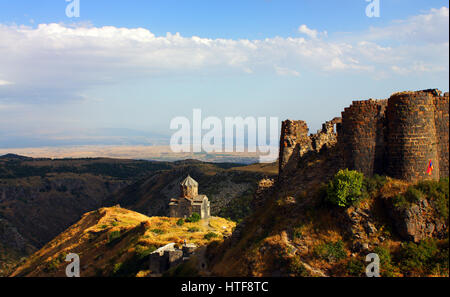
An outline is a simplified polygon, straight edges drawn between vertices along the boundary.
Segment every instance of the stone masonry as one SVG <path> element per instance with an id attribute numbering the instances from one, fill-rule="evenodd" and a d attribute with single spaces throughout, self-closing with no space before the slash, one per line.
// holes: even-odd
<path id="1" fill-rule="evenodd" d="M 411 181 L 427 178 L 436 179 L 449 176 L 449 93 L 442 94 L 439 90 L 432 89 L 414 92 L 404 92 L 393 94 L 388 100 L 378 100 L 354 101 L 351 106 L 345 109 L 342 116 L 324 124 L 323 129 L 316 134 L 308 136 L 308 128 L 305 122 L 288 120 L 283 122 L 281 134 L 279 166 L 281 177 L 298 167 L 299 160 L 307 153 L 316 153 L 332 147 L 336 148 L 337 153 L 341 155 L 342 163 L 336 166 L 359 171 L 370 177 L 375 174 L 383 174 L 396 178 Z M 430 177 L 426 172 L 430 159 L 433 163 L 434 169 Z"/>

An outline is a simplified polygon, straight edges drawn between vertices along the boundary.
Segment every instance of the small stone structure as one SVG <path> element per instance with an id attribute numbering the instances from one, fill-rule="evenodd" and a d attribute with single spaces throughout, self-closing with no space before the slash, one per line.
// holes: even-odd
<path id="1" fill-rule="evenodd" d="M 171 199 L 170 204 L 169 202 L 170 217 L 174 217 L 185 218 L 190 217 L 194 213 L 198 213 L 202 219 L 206 219 L 210 218 L 210 203 L 208 197 L 205 195 L 198 195 L 198 188 L 199 184 L 192 178 L 189 176 L 184 180 L 180 184 L 181 193 L 180 197 Z"/>
<path id="2" fill-rule="evenodd" d="M 154 251 L 150 256 L 149 263 L 149 268 L 152 275 L 159 275 L 180 264 L 190 259 L 191 255 L 192 256 L 198 247 L 193 244 L 185 244 L 181 249 L 175 248 L 176 243 L 171 243 Z"/>

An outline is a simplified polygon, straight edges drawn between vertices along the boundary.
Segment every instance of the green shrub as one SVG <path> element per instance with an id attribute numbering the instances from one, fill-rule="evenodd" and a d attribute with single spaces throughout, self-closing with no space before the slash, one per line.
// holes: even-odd
<path id="1" fill-rule="evenodd" d="M 116 263 L 115 265 L 114 263 L 113 270 L 113 275 L 119 274 L 117 273 L 121 270 L 122 264 L 123 263 Z"/>
<path id="2" fill-rule="evenodd" d="M 309 276 L 309 272 L 308 271 L 303 264 L 298 256 L 291 258 L 289 265 L 289 269 L 291 273 L 295 274 L 295 276 L 300 277 L 307 277 Z"/>
<path id="3" fill-rule="evenodd" d="M 386 176 L 381 176 L 377 174 L 376 174 L 372 177 L 364 177 L 363 185 L 364 189 L 364 191 L 367 195 L 371 195 L 375 194 L 386 184 L 387 180 Z"/>
<path id="4" fill-rule="evenodd" d="M 414 187 L 409 187 L 404 195 L 405 195 L 406 200 L 411 203 L 416 203 L 423 199 L 424 195 L 422 192 Z"/>
<path id="5" fill-rule="evenodd" d="M 153 246 L 147 247 L 148 246 L 137 245 L 135 249 L 136 256 L 140 259 L 143 259 L 149 255 L 157 249 L 156 247 L 152 245 Z"/>
<path id="6" fill-rule="evenodd" d="M 47 262 L 44 268 L 44 272 L 48 273 L 52 273 L 57 271 L 60 264 L 60 262 L 58 258 L 55 258 L 48 262 Z"/>
<path id="7" fill-rule="evenodd" d="M 449 178 L 444 178 L 439 181 L 429 180 L 422 181 L 417 184 L 413 186 L 410 186 L 404 194 L 400 194 L 394 197 L 393 200 L 394 206 L 402 209 L 410 207 L 412 203 L 416 203 L 425 198 L 432 202 L 431 204 L 440 218 L 444 221 L 448 221 L 449 207 Z"/>
<path id="8" fill-rule="evenodd" d="M 183 226 L 185 222 L 184 219 L 179 219 L 176 224 L 179 226 Z"/>
<path id="9" fill-rule="evenodd" d="M 417 190 L 418 189 L 426 195 L 430 200 L 434 201 L 434 205 L 437 212 L 443 220 L 447 221 L 449 212 L 449 178 L 442 178 L 439 182 L 430 180 L 419 182 L 416 186 Z"/>
<path id="10" fill-rule="evenodd" d="M 210 232 L 206 234 L 205 233 L 204 238 L 207 240 L 211 240 L 213 238 L 217 238 L 218 236 L 217 234 L 213 232 Z"/>
<path id="11" fill-rule="evenodd" d="M 150 231 L 156 234 L 161 235 L 165 233 L 165 231 L 161 229 L 153 229 Z"/>
<path id="12" fill-rule="evenodd" d="M 190 227 L 189 229 L 188 227 L 188 232 L 195 233 L 195 232 L 199 232 L 201 230 L 197 227 Z"/>
<path id="13" fill-rule="evenodd" d="M 320 258 L 328 261 L 329 262 L 335 262 L 345 258 L 346 257 L 346 253 L 344 249 L 344 243 L 340 240 L 336 242 L 331 242 L 322 244 L 317 246 L 314 250 L 315 255 Z"/>
<path id="14" fill-rule="evenodd" d="M 194 223 L 199 221 L 201 220 L 201 216 L 197 213 L 194 213 L 190 216 L 192 217 L 187 218 L 185 221 L 190 223 Z"/>
<path id="15" fill-rule="evenodd" d="M 347 271 L 350 276 L 357 277 L 361 277 L 365 275 L 365 263 L 360 259 L 351 259 L 347 264 Z"/>
<path id="16" fill-rule="evenodd" d="M 395 272 L 396 270 L 392 263 L 392 259 L 390 251 L 388 248 L 380 246 L 379 246 L 375 248 L 374 253 L 375 253 L 379 256 L 380 260 L 380 272 L 381 276 L 386 277 L 393 277 L 395 276 Z"/>
<path id="17" fill-rule="evenodd" d="M 420 190 L 415 188 L 414 186 L 410 186 L 405 193 L 396 195 L 393 199 L 393 203 L 395 207 L 402 209 L 409 207 L 412 203 L 416 203 L 423 199 L 424 195 Z"/>
<path id="18" fill-rule="evenodd" d="M 424 276 L 432 273 L 437 270 L 442 270 L 448 274 L 448 256 L 449 250 L 448 243 L 448 239 L 441 242 L 435 239 L 427 239 L 429 240 L 424 240 L 419 243 L 410 242 L 402 246 L 398 256 L 398 261 L 402 272 L 408 275 L 417 275 Z"/>
<path id="19" fill-rule="evenodd" d="M 362 197 L 362 191 L 364 175 L 356 171 L 350 171 L 347 169 L 343 170 L 340 170 L 335 176 L 329 183 L 327 189 L 327 200 L 333 204 L 342 207 L 347 207 L 352 205 Z"/>

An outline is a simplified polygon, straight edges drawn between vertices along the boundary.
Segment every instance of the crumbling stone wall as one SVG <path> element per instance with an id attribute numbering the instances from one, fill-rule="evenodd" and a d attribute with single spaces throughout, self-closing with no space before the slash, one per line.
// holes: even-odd
<path id="1" fill-rule="evenodd" d="M 337 128 L 341 123 L 341 118 L 334 118 L 334 119 L 322 125 L 322 129 L 316 133 L 318 134 L 308 135 L 309 129 L 305 121 L 297 121 L 287 120 L 282 123 L 282 127 L 280 143 L 279 158 L 279 169 L 280 177 L 296 170 L 301 159 L 306 153 L 318 153 L 325 149 L 328 149 L 336 145 L 337 141 Z"/>
<path id="2" fill-rule="evenodd" d="M 339 125 L 343 122 L 341 118 L 335 118 L 332 120 L 327 122 L 322 125 L 322 130 L 319 130 L 316 135 L 311 135 L 312 145 L 313 151 L 320 152 L 323 148 L 328 149 L 336 145 L 337 141 L 337 127 L 335 130 L 335 126 Z"/>
<path id="3" fill-rule="evenodd" d="M 312 145 L 311 140 L 308 135 L 309 129 L 305 121 L 297 121 L 287 120 L 282 123 L 282 127 L 280 143 L 279 158 L 279 173 L 289 171 L 290 168 L 295 167 L 295 165 L 304 154 L 312 149 Z"/>

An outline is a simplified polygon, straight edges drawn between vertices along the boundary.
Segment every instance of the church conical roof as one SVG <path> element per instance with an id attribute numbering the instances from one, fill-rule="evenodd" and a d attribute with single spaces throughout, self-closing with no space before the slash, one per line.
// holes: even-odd
<path id="1" fill-rule="evenodd" d="M 181 182 L 182 187 L 183 186 L 190 187 L 198 187 L 198 182 L 193 179 L 189 174 L 188 177 Z"/>

